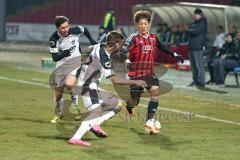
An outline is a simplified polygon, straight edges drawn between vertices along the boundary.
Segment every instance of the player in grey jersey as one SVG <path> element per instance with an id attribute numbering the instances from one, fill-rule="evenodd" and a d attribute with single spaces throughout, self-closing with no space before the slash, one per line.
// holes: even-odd
<path id="1" fill-rule="evenodd" d="M 83 100 L 84 104 L 88 110 L 89 114 L 82 122 L 79 128 L 72 138 L 68 140 L 69 144 L 86 146 L 90 146 L 90 143 L 80 140 L 87 131 L 91 131 L 97 136 L 103 138 L 107 137 L 107 135 L 100 126 L 100 124 L 112 117 L 120 111 L 120 102 L 118 98 L 109 92 L 103 90 L 98 87 L 98 80 L 101 74 L 108 79 L 114 84 L 131 85 L 135 85 L 144 86 L 147 84 L 141 80 L 129 80 L 123 79 L 117 76 L 114 72 L 111 66 L 111 56 L 115 54 L 121 48 L 124 37 L 120 33 L 116 32 L 109 32 L 107 36 L 107 40 L 106 44 L 98 44 L 93 46 L 93 49 L 90 55 L 86 61 L 86 65 L 80 74 L 77 85 L 80 90 Z"/>
<path id="2" fill-rule="evenodd" d="M 80 26 L 75 27 L 71 28 L 69 26 L 69 19 L 64 16 L 56 16 L 55 21 L 55 25 L 57 30 L 52 34 L 49 40 L 50 53 L 52 54 L 52 58 L 56 63 L 56 68 L 51 77 L 50 78 L 50 83 L 52 87 L 55 91 L 55 112 L 56 116 L 51 120 L 51 123 L 55 123 L 63 117 L 63 93 L 65 86 L 71 97 L 73 106 L 75 107 L 75 111 L 79 111 L 78 104 L 78 99 L 77 95 L 74 90 L 74 86 L 79 74 L 81 66 L 81 55 L 79 47 L 79 42 L 80 34 L 84 34 L 89 40 L 92 45 L 96 44 L 96 42 L 91 36 L 87 28 Z M 70 67 L 65 63 L 67 63 L 75 63 Z M 64 67 L 67 69 L 63 73 Z"/>

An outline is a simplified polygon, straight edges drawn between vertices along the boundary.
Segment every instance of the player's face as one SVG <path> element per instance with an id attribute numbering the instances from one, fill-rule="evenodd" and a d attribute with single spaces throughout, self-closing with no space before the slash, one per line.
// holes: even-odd
<path id="1" fill-rule="evenodd" d="M 118 42 L 119 43 L 115 43 L 116 49 L 116 51 L 119 51 L 121 49 L 122 45 L 122 43 Z"/>
<path id="2" fill-rule="evenodd" d="M 69 28 L 69 24 L 67 21 L 65 22 L 59 26 L 58 31 L 61 36 L 64 37 L 68 36 Z"/>
<path id="3" fill-rule="evenodd" d="M 148 19 L 143 18 L 145 19 L 140 19 L 138 23 L 137 22 L 137 26 L 139 34 L 144 36 L 148 34 L 150 23 L 146 20 Z"/>

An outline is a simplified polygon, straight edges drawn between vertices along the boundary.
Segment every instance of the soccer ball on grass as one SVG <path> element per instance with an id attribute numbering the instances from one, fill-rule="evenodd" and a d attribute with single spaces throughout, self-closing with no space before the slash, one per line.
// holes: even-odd
<path id="1" fill-rule="evenodd" d="M 145 132 L 148 134 L 156 134 L 160 133 L 161 125 L 159 121 L 157 120 L 151 119 L 147 121 L 144 126 Z"/>

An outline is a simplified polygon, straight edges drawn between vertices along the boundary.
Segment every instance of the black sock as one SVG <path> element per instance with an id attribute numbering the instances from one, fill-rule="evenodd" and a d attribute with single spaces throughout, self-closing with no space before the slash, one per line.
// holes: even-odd
<path id="1" fill-rule="evenodd" d="M 129 114 L 133 114 L 132 108 L 133 110 L 134 106 L 133 106 L 129 103 L 127 101 L 126 109 L 128 110 Z"/>
<path id="2" fill-rule="evenodd" d="M 158 103 L 159 105 L 158 100 L 151 98 L 150 103 L 149 101 L 148 109 L 147 120 L 152 119 L 153 119 L 154 116 L 156 111 L 157 111 L 158 105 Z"/>

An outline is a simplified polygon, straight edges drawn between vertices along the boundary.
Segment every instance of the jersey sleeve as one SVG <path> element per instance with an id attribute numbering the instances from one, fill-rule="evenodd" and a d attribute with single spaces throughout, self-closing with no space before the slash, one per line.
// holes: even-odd
<path id="1" fill-rule="evenodd" d="M 79 34 L 84 33 L 84 27 L 82 26 L 75 26 L 77 27 L 70 28 L 69 31 L 70 34 Z"/>
<path id="2" fill-rule="evenodd" d="M 49 41 L 49 49 L 51 54 L 58 53 L 59 51 L 57 47 L 57 40 L 59 39 L 56 31 L 50 38 Z"/>
<path id="3" fill-rule="evenodd" d="M 134 35 L 136 34 L 133 34 L 129 36 L 124 42 L 122 46 L 121 51 L 126 52 L 128 52 L 130 48 L 134 45 L 135 41 L 134 43 Z"/>
<path id="4" fill-rule="evenodd" d="M 105 53 L 104 55 L 103 48 L 101 48 L 100 51 L 101 52 L 100 55 L 99 59 L 102 67 L 101 68 L 101 73 L 102 73 L 104 77 L 108 78 L 115 74 L 112 68 L 110 59 L 109 58 Z"/>
<path id="5" fill-rule="evenodd" d="M 173 52 L 167 47 L 162 44 L 161 43 L 158 39 L 156 35 L 155 34 L 156 40 L 156 47 L 158 48 L 166 54 L 168 54 L 173 57 L 175 57 L 174 52 Z"/>
<path id="6" fill-rule="evenodd" d="M 102 73 L 104 77 L 108 78 L 116 74 L 115 73 L 113 70 L 112 70 L 110 62 L 106 62 L 103 67 L 102 66 L 101 73 Z"/>

